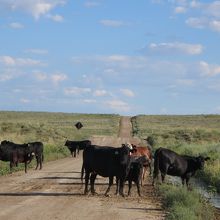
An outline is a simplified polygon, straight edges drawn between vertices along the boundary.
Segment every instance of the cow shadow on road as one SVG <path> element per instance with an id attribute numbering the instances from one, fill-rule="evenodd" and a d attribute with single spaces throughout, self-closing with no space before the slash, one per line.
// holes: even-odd
<path id="1" fill-rule="evenodd" d="M 16 192 L 14 193 L 0 193 L 0 197 L 2 196 L 17 197 L 22 196 L 20 197 L 31 196 L 46 196 L 50 197 L 52 196 L 56 197 L 63 196 L 85 196 L 81 193 L 73 193 L 57 192 Z"/>
<path id="2" fill-rule="evenodd" d="M 60 177 L 54 176 L 52 177 L 44 177 L 38 178 L 36 179 L 40 179 L 45 180 L 43 179 L 48 180 L 56 180 L 63 179 L 72 180 L 76 179 L 74 180 L 79 180 L 82 178 L 78 177 Z"/>

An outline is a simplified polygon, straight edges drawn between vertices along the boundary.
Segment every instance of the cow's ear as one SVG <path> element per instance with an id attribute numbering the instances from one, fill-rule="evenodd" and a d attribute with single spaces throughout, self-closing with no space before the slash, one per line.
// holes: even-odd
<path id="1" fill-rule="evenodd" d="M 207 157 L 203 159 L 206 161 L 210 160 L 210 157 Z"/>

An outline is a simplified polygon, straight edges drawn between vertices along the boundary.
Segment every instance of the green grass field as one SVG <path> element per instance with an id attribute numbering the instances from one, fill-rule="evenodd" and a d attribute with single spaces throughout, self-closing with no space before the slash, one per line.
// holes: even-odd
<path id="1" fill-rule="evenodd" d="M 68 150 L 64 145 L 66 139 L 71 140 L 81 140 L 88 139 L 94 135 L 103 135 L 116 136 L 118 134 L 120 115 L 94 114 L 55 113 L 39 112 L 16 112 L 0 111 L 0 141 L 7 140 L 12 141 L 16 143 L 24 143 L 36 141 L 41 141 L 44 143 L 44 147 L 45 161 L 57 159 L 64 157 L 70 154 Z M 0 175 L 9 172 L 8 163 L 0 162 Z M 74 125 L 79 121 L 83 124 L 82 128 L 78 130 Z M 34 160 L 31 165 L 34 166 Z M 20 169 L 23 169 L 22 164 Z"/>

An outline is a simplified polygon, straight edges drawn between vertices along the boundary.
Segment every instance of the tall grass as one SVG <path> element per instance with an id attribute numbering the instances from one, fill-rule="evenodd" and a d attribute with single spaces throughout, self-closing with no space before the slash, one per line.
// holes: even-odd
<path id="1" fill-rule="evenodd" d="M 168 210 L 168 213 L 166 217 L 167 220 L 213 220 L 214 218 L 214 211 L 210 204 L 197 192 L 193 190 L 189 192 L 186 188 L 169 185 L 164 184 L 159 187 L 159 191 L 163 197 L 163 203 L 164 207 Z"/>

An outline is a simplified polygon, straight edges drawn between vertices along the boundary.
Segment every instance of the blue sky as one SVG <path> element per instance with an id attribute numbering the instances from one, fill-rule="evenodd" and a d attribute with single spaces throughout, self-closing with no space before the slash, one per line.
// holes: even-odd
<path id="1" fill-rule="evenodd" d="M 220 50 L 220 1 L 170 0 L 93 0 L 0 0 L 0 43 L 0 110 L 65 112 L 84 113 L 117 113 L 123 115 L 152 114 L 220 114 L 220 62 L 219 58 Z"/>

